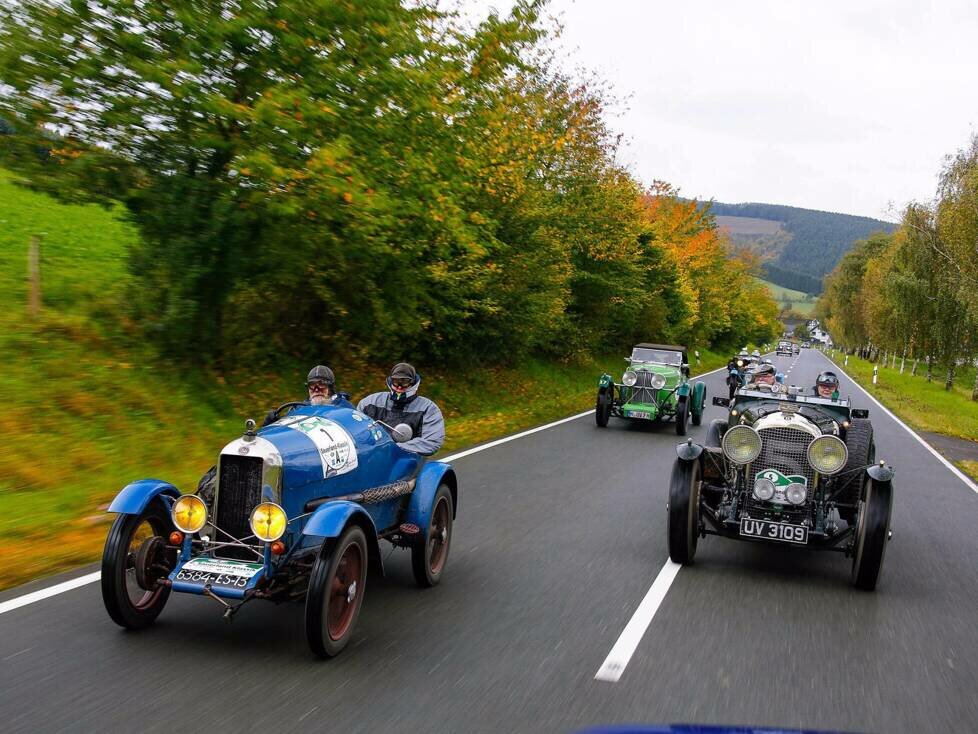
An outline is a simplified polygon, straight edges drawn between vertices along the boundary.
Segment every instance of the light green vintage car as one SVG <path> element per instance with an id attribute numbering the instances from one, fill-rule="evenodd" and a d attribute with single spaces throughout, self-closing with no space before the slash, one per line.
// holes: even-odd
<path id="1" fill-rule="evenodd" d="M 627 419 L 657 421 L 675 417 L 677 435 L 685 435 L 689 418 L 694 425 L 700 425 L 704 409 L 706 390 L 703 382 L 690 383 L 687 350 L 684 346 L 641 343 L 634 346 L 630 357 L 625 358 L 628 363 L 620 384 L 615 382 L 610 374 L 603 374 L 599 380 L 595 417 L 598 427 L 606 427 L 610 417 L 614 416 Z"/>

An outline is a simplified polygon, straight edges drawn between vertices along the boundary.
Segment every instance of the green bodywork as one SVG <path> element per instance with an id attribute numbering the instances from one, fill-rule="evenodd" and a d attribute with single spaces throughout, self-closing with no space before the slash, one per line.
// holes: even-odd
<path id="1" fill-rule="evenodd" d="M 682 397 L 689 398 L 694 389 L 689 380 L 678 368 L 673 366 L 647 363 L 632 363 L 628 369 L 639 374 L 639 382 L 633 387 L 615 383 L 610 374 L 603 374 L 599 380 L 599 389 L 616 391 L 613 395 L 612 414 L 618 417 L 651 420 L 668 419 L 676 414 L 678 400 Z M 642 379 L 643 374 L 651 375 L 658 374 L 666 378 L 663 388 L 656 389 L 646 386 L 651 383 Z M 702 394 L 695 395 L 691 407 L 693 412 L 698 415 L 702 412 Z M 696 387 L 697 393 L 703 393 L 702 383 Z"/>

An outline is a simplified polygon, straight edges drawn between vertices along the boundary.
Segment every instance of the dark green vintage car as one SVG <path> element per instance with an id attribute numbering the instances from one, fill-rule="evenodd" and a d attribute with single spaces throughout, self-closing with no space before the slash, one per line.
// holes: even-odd
<path id="1" fill-rule="evenodd" d="M 615 382 L 610 374 L 604 373 L 599 380 L 595 417 L 598 427 L 606 427 L 611 416 L 627 419 L 657 421 L 675 417 L 677 435 L 686 435 L 687 420 L 692 419 L 693 425 L 701 425 L 706 393 L 704 382 L 690 383 L 687 350 L 685 346 L 640 343 L 633 348 L 631 356 L 625 358 L 628 365 L 620 384 Z"/>

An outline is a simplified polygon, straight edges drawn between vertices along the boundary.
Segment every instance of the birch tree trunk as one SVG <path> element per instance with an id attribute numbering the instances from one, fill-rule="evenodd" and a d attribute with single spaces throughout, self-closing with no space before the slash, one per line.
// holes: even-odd
<path id="1" fill-rule="evenodd" d="M 915 358 L 913 364 L 912 369 L 912 373 L 911 371 L 912 376 L 917 376 L 919 360 L 919 358 Z"/>
<path id="2" fill-rule="evenodd" d="M 952 362 L 947 371 L 945 383 L 945 390 L 949 391 L 952 389 L 955 370 L 955 366 Z"/>

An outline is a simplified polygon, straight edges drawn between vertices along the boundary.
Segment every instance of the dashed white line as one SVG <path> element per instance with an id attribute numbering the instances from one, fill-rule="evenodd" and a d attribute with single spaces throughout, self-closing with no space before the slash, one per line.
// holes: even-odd
<path id="1" fill-rule="evenodd" d="M 620 679 L 659 607 L 682 566 L 670 560 L 667 560 L 607 657 L 595 675 L 595 679 L 608 682 L 616 682 Z"/>

